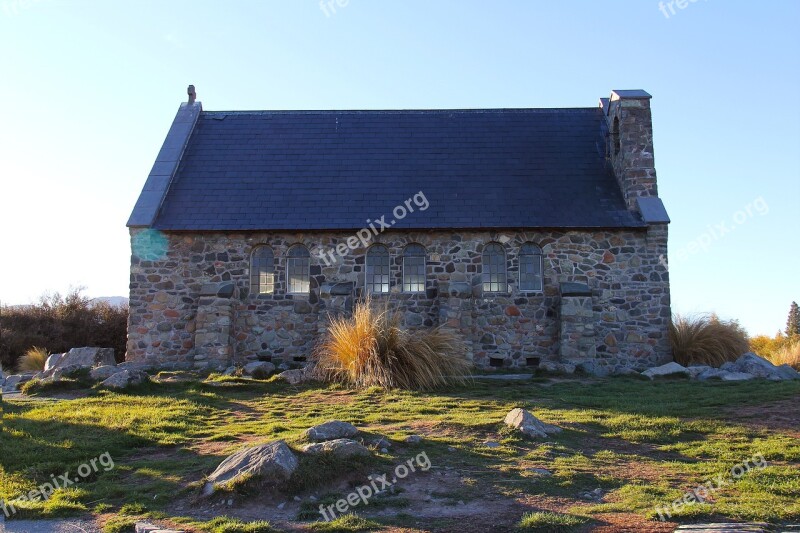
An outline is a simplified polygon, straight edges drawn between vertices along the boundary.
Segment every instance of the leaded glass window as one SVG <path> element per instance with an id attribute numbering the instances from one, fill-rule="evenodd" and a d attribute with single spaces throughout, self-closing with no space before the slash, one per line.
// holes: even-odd
<path id="1" fill-rule="evenodd" d="M 300 243 L 290 248 L 287 255 L 287 277 L 288 293 L 299 294 L 307 294 L 310 290 L 310 255 L 308 249 Z"/>
<path id="2" fill-rule="evenodd" d="M 532 243 L 524 243 L 520 249 L 519 261 L 520 283 L 519 287 L 521 291 L 542 291 L 543 287 L 543 261 L 542 250 L 536 245 Z"/>
<path id="3" fill-rule="evenodd" d="M 259 245 L 253 251 L 251 255 L 250 272 L 250 288 L 251 294 L 272 294 L 274 291 L 274 255 L 272 250 L 269 246 Z"/>
<path id="4" fill-rule="evenodd" d="M 390 286 L 390 256 L 388 248 L 382 245 L 373 245 L 368 249 L 366 257 L 366 288 L 369 293 L 388 293 Z"/>
<path id="5" fill-rule="evenodd" d="M 426 288 L 426 255 L 425 248 L 418 244 L 410 244 L 405 247 L 403 255 L 403 291 L 412 293 L 417 292 L 424 292 Z"/>
<path id="6" fill-rule="evenodd" d="M 484 248 L 482 258 L 483 292 L 487 293 L 494 292 L 507 292 L 507 269 L 505 252 L 502 246 L 497 243 L 489 243 Z"/>

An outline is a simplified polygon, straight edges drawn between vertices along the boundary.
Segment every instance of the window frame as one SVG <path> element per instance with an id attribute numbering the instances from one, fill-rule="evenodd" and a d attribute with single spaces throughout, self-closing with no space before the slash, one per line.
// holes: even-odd
<path id="1" fill-rule="evenodd" d="M 364 285 L 367 293 L 376 295 L 387 294 L 391 293 L 391 253 L 389 249 L 386 245 L 379 243 L 375 243 L 366 250 L 365 257 L 365 281 Z M 381 264 L 380 268 L 385 269 L 385 273 L 378 273 L 377 276 L 386 276 L 386 283 L 381 282 L 377 284 L 373 281 L 376 274 L 370 272 L 376 265 L 370 265 L 370 255 L 376 257 L 385 258 L 385 265 Z M 373 290 L 376 285 L 385 286 L 387 290 L 377 292 Z M 380 255 L 376 255 L 376 250 L 382 250 L 386 253 L 381 252 Z"/>
<path id="2" fill-rule="evenodd" d="M 412 294 L 424 294 L 427 289 L 427 251 L 425 247 L 418 243 L 408 243 L 403 250 L 401 280 L 403 293 Z M 421 273 L 418 270 L 421 265 L 412 265 L 417 271 L 410 275 L 422 276 L 421 290 L 410 290 L 411 286 L 420 287 L 419 281 L 413 282 L 407 282 L 407 277 L 408 267 L 405 260 L 412 259 L 422 258 Z M 408 250 L 416 250 L 416 252 L 410 254 Z"/>
<path id="3" fill-rule="evenodd" d="M 481 285 L 483 293 L 494 294 L 507 294 L 509 291 L 509 274 L 507 255 L 504 246 L 498 242 L 493 241 L 486 244 L 482 250 L 481 259 Z M 490 250 L 495 250 L 499 251 L 499 255 L 502 259 L 502 272 L 492 272 L 493 268 L 491 260 Z M 498 275 L 498 282 L 491 281 L 491 277 L 487 278 L 487 275 Z M 492 285 L 497 285 L 499 290 L 491 290 Z M 499 264 L 494 266 L 499 266 L 500 261 L 494 261 Z M 499 281 L 501 274 L 503 281 Z M 487 265 L 487 256 L 490 260 Z M 487 266 L 489 267 L 489 271 L 487 272 Z M 486 289 L 488 284 L 489 290 Z"/>
<path id="4" fill-rule="evenodd" d="M 275 256 L 274 252 L 270 246 L 266 244 L 259 244 L 253 247 L 250 256 L 250 294 L 255 296 L 275 294 L 276 285 L 275 270 Z M 261 291 L 262 284 L 272 288 L 268 291 Z M 266 274 L 271 280 L 262 282 L 262 276 Z M 259 255 L 264 252 L 268 252 L 268 259 Z"/>
<path id="5" fill-rule="evenodd" d="M 543 252 L 541 247 L 532 242 L 526 242 L 520 246 L 519 255 L 519 292 L 539 293 L 543 292 L 544 286 L 544 275 Z M 526 288 L 524 284 L 523 277 L 528 275 L 532 276 L 534 280 L 538 277 L 538 288 Z M 532 258 L 533 272 L 529 273 L 524 271 L 526 258 Z M 535 271 L 538 265 L 538 273 Z"/>
<path id="6" fill-rule="evenodd" d="M 310 292 L 310 253 L 307 247 L 300 243 L 292 245 L 287 251 L 286 258 L 286 294 L 293 295 L 308 295 Z M 293 263 L 300 261 L 305 262 L 304 275 L 299 284 L 307 283 L 307 287 L 305 291 L 293 291 L 292 275 L 293 271 L 297 270 L 298 266 Z"/>

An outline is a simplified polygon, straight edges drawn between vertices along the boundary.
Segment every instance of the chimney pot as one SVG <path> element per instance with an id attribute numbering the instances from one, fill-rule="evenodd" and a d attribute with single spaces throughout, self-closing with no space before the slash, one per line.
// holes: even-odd
<path id="1" fill-rule="evenodd" d="M 189 85 L 187 91 L 189 98 L 188 100 L 189 104 L 193 104 L 195 102 L 196 98 L 196 93 L 194 85 Z"/>

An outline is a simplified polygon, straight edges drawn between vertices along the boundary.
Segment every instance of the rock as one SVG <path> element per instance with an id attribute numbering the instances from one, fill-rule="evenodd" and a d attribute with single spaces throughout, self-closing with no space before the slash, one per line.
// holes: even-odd
<path id="1" fill-rule="evenodd" d="M 283 439 L 269 443 L 244 449 L 226 458 L 207 479 L 203 492 L 207 495 L 212 493 L 219 485 L 226 484 L 234 486 L 241 482 L 254 481 L 263 487 L 268 487 L 278 485 L 288 480 L 300 464 L 297 458 Z"/>
<path id="2" fill-rule="evenodd" d="M 18 390 L 23 384 L 34 378 L 34 374 L 30 373 L 25 373 L 23 374 L 11 375 L 6 377 L 2 387 L 2 392 L 14 392 Z"/>
<path id="3" fill-rule="evenodd" d="M 243 370 L 245 374 L 256 379 L 264 379 L 270 376 L 276 369 L 275 365 L 269 362 L 255 361 L 244 366 Z"/>
<path id="4" fill-rule="evenodd" d="M 741 372 L 729 372 L 723 371 L 719 377 L 723 381 L 744 381 L 753 379 L 757 376 L 747 373 Z"/>
<path id="5" fill-rule="evenodd" d="M 306 430 L 305 435 L 309 440 L 317 442 L 338 439 L 355 437 L 358 433 L 358 429 L 351 424 L 342 421 L 332 420 L 310 428 Z"/>
<path id="6" fill-rule="evenodd" d="M 150 379 L 149 377 L 145 372 L 134 370 L 123 370 L 114 374 L 102 382 L 102 386 L 113 389 L 123 389 L 132 386 L 141 384 Z"/>
<path id="7" fill-rule="evenodd" d="M 727 371 L 715 368 L 710 367 L 704 371 L 695 378 L 699 380 L 703 381 L 711 379 L 721 379 L 722 375 L 727 374 Z"/>
<path id="8" fill-rule="evenodd" d="M 182 530 L 166 529 L 161 527 L 150 523 L 144 522 L 137 522 L 135 525 L 135 532 L 138 533 L 186 533 Z"/>
<path id="9" fill-rule="evenodd" d="M 156 380 L 161 383 L 187 383 L 196 381 L 200 381 L 200 376 L 196 373 L 188 371 L 168 371 L 166 372 L 159 372 L 156 376 Z"/>
<path id="10" fill-rule="evenodd" d="M 296 385 L 300 384 L 309 380 L 308 372 L 304 369 L 295 369 L 291 370 L 286 370 L 277 375 L 277 376 L 292 385 Z"/>
<path id="11" fill-rule="evenodd" d="M 782 379 L 800 379 L 800 373 L 789 365 L 788 364 L 784 364 L 776 367 L 778 375 L 780 375 Z"/>
<path id="12" fill-rule="evenodd" d="M 530 468 L 529 471 L 536 474 L 543 476 L 552 476 L 552 472 L 546 469 L 540 468 Z"/>
<path id="13" fill-rule="evenodd" d="M 410 435 L 410 436 L 405 437 L 404 442 L 410 444 L 416 444 L 420 443 L 423 439 L 423 437 L 419 435 Z"/>
<path id="14" fill-rule="evenodd" d="M 60 353 L 56 354 L 50 354 L 45 363 L 44 370 L 46 372 L 57 366 L 59 361 L 64 357 L 65 353 Z"/>
<path id="15" fill-rule="evenodd" d="M 223 373 L 223 375 L 227 376 L 231 376 L 235 374 L 237 370 L 238 369 L 234 366 L 229 366 Z"/>
<path id="16" fill-rule="evenodd" d="M 690 373 L 687 368 L 675 362 L 671 362 L 661 366 L 652 368 L 651 368 L 642 372 L 642 375 L 654 380 L 657 377 L 669 377 L 690 376 Z"/>
<path id="17" fill-rule="evenodd" d="M 53 382 L 57 382 L 64 378 L 74 377 L 78 373 L 86 368 L 78 365 L 68 365 L 64 366 L 60 365 L 55 368 L 49 374 L 44 372 L 40 375 L 45 379 L 49 377 Z"/>
<path id="18" fill-rule="evenodd" d="M 90 368 L 107 365 L 112 366 L 116 366 L 116 362 L 114 356 L 114 350 L 110 348 L 83 347 L 81 348 L 74 348 L 70 350 L 61 357 L 58 362 L 53 368 L 59 368 L 73 365 L 86 368 Z"/>
<path id="19" fill-rule="evenodd" d="M 748 352 L 743 355 L 734 362 L 729 370 L 732 372 L 749 374 L 755 377 L 778 381 L 789 379 L 800 379 L 800 375 L 793 369 L 787 365 L 777 366 L 752 352 Z"/>
<path id="20" fill-rule="evenodd" d="M 348 439 L 336 439 L 323 442 L 306 445 L 303 449 L 304 453 L 312 454 L 329 453 L 338 458 L 343 458 L 357 456 L 366 456 L 371 454 L 369 449 L 355 441 Z"/>
<path id="21" fill-rule="evenodd" d="M 584 492 L 579 494 L 579 497 L 586 500 L 597 502 L 602 502 L 604 494 L 601 488 L 596 488 L 595 490 L 591 491 Z"/>
<path id="22" fill-rule="evenodd" d="M 377 438 L 372 440 L 371 445 L 381 449 L 387 449 L 391 447 L 391 442 L 386 437 L 382 436 L 378 436 Z"/>
<path id="23" fill-rule="evenodd" d="M 561 432 L 561 428 L 553 425 L 542 422 L 529 412 L 520 408 L 515 408 L 510 411 L 505 418 L 505 424 L 518 430 L 524 434 L 533 437 L 545 438 L 549 435 Z"/>
<path id="24" fill-rule="evenodd" d="M 492 449 L 500 447 L 500 445 L 498 442 L 494 441 L 486 441 L 482 444 L 486 447 Z"/>
<path id="25" fill-rule="evenodd" d="M 693 366 L 686 367 L 686 369 L 692 379 L 697 379 L 701 375 L 706 372 L 713 369 L 712 367 L 705 365 L 691 365 Z"/>
<path id="26" fill-rule="evenodd" d="M 125 370 L 116 366 L 106 365 L 102 366 L 98 367 L 91 370 L 90 375 L 91 378 L 97 381 L 104 381 L 110 377 L 114 374 Z"/>

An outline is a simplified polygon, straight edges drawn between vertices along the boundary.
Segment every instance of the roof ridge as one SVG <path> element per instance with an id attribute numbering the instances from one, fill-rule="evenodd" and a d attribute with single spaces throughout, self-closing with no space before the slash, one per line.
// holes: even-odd
<path id="1" fill-rule="evenodd" d="M 221 114 L 230 115 L 234 114 L 249 115 L 272 114 L 440 114 L 463 113 L 473 114 L 492 113 L 535 113 L 556 112 L 560 113 L 598 111 L 597 107 L 573 107 L 569 108 L 473 108 L 451 109 L 381 109 L 307 110 L 203 110 L 202 115 L 208 115 Z"/>

